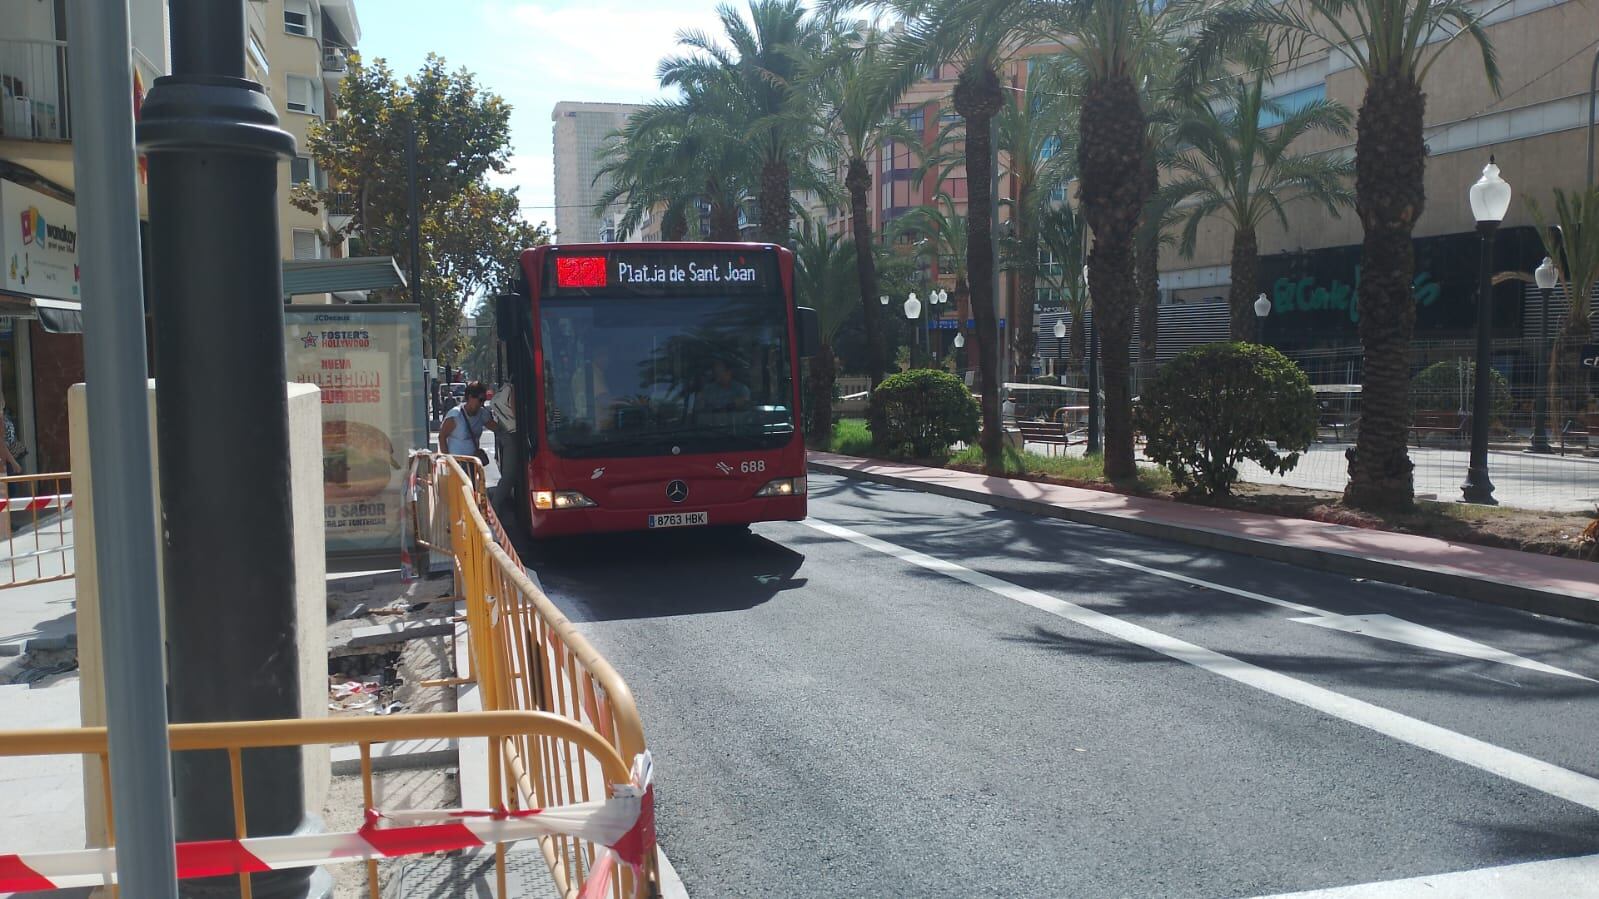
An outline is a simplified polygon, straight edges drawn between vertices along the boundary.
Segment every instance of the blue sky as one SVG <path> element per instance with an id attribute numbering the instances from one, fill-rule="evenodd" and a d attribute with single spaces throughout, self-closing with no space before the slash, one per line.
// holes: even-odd
<path id="1" fill-rule="evenodd" d="M 661 96 L 653 74 L 659 58 L 674 51 L 676 33 L 685 27 L 716 31 L 715 0 L 462 0 L 444 4 L 414 0 L 366 0 L 357 4 L 362 34 L 359 48 L 365 59 L 384 57 L 400 76 L 416 71 L 429 51 L 442 55 L 452 67 L 464 66 L 476 74 L 484 88 L 499 94 L 512 105 L 513 173 L 502 179 L 504 185 L 517 187 L 528 221 L 554 220 L 550 111 L 562 100 L 638 102 Z"/>

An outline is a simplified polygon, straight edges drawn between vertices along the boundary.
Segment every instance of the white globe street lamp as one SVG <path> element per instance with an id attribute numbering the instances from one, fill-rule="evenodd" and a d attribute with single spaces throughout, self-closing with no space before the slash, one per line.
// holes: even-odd
<path id="1" fill-rule="evenodd" d="M 1462 487 L 1462 501 L 1470 503 L 1497 505 L 1487 467 L 1488 427 L 1491 414 L 1490 385 L 1493 241 L 1496 231 L 1508 209 L 1512 194 L 1511 186 L 1500 177 L 1500 171 L 1491 155 L 1480 178 L 1469 190 L 1469 201 L 1482 238 L 1478 290 L 1477 329 L 1471 448 L 1467 477 Z"/>
<path id="2" fill-rule="evenodd" d="M 886 306 L 889 302 L 889 297 L 886 295 L 881 295 L 879 299 L 880 299 L 880 304 Z"/>
<path id="3" fill-rule="evenodd" d="M 1266 294 L 1262 292 L 1254 302 L 1253 306 L 1256 316 L 1263 319 L 1267 317 L 1271 311 L 1271 303 Z"/>
<path id="4" fill-rule="evenodd" d="M 1528 452 L 1539 454 L 1554 453 L 1554 448 L 1549 444 L 1547 426 L 1547 393 L 1548 367 L 1547 352 L 1549 308 L 1553 289 L 1558 285 L 1559 272 L 1551 258 L 1545 257 L 1534 273 L 1535 281 L 1540 293 L 1541 318 L 1538 339 L 1537 365 L 1539 373 L 1538 386 L 1534 404 L 1534 428 Z"/>
<path id="5" fill-rule="evenodd" d="M 958 332 L 954 339 L 953 344 L 957 349 L 965 347 L 965 339 L 963 333 Z"/>

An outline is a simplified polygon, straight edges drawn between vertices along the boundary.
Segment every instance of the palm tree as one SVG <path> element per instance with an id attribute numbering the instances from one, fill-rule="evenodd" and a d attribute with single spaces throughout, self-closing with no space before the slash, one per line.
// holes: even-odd
<path id="1" fill-rule="evenodd" d="M 1024 383 L 1029 376 L 1036 345 L 1034 318 L 1040 247 L 1039 218 L 1049 209 L 1053 192 L 1069 180 L 1074 162 L 1067 130 L 1074 124 L 1076 104 L 1061 101 L 1060 89 L 1066 86 L 1066 79 L 1050 70 L 1054 67 L 1039 64 L 1025 94 L 1004 105 L 994 121 L 998 148 L 1008 154 L 1005 175 L 1011 176 L 1015 197 L 1001 203 L 1011 208 L 1011 229 L 1005 240 L 1009 268 L 1018 272 L 1016 298 L 1012 311 L 1013 354 L 1011 380 Z"/>
<path id="2" fill-rule="evenodd" d="M 797 181 L 815 181 L 807 175 L 796 180 L 795 169 L 810 170 L 823 147 L 818 137 L 816 96 L 802 77 L 808 61 L 823 54 L 825 30 L 818 19 L 810 18 L 799 0 L 750 0 L 748 21 L 733 5 L 720 5 L 717 12 L 730 50 L 708 33 L 689 29 L 678 34 L 679 43 L 695 52 L 662 60 L 657 71 L 661 84 L 726 95 L 736 113 L 728 120 L 744 128 L 746 140 L 759 156 L 761 233 L 765 240 L 782 245 L 788 243 L 792 189 Z"/>
<path id="3" fill-rule="evenodd" d="M 1535 221 L 1547 255 L 1555 263 L 1564 295 L 1570 300 L 1567 313 L 1554 343 L 1548 370 L 1548 408 L 1557 412 L 1556 426 L 1563 426 L 1567 415 L 1587 410 L 1590 376 L 1581 369 L 1582 346 L 1592 341 L 1591 311 L 1593 294 L 1599 282 L 1599 188 L 1589 187 L 1581 191 L 1554 190 L 1554 225 L 1548 225 L 1539 204 L 1529 196 L 1527 204 Z"/>
<path id="4" fill-rule="evenodd" d="M 975 211 L 968 224 L 967 273 L 979 347 L 979 386 L 982 396 L 983 428 L 980 441 L 989 473 L 1003 472 L 999 352 L 995 289 L 996 252 L 992 215 L 994 199 L 991 181 L 996 167 L 992 122 L 1005 104 L 1005 86 L 1001 76 L 1024 25 L 1031 20 L 1033 0 L 879 0 L 863 4 L 848 0 L 830 0 L 830 8 L 847 9 L 864 5 L 888 9 L 901 16 L 905 26 L 896 36 L 889 54 L 896 72 L 895 88 L 906 88 L 920 79 L 927 66 L 950 61 L 961 66 L 953 92 L 953 104 L 964 125 L 964 162 L 968 185 L 968 209 Z"/>
<path id="5" fill-rule="evenodd" d="M 1356 209 L 1364 230 L 1361 280 L 1358 288 L 1359 330 L 1364 351 L 1361 426 L 1350 459 L 1344 502 L 1363 509 L 1409 508 L 1414 504 L 1413 464 L 1408 455 L 1409 403 L 1409 350 L 1415 322 L 1413 229 L 1425 207 L 1424 83 L 1435 62 L 1461 38 L 1476 43 L 1489 85 L 1498 90 L 1498 66 L 1482 20 L 1498 6 L 1477 10 L 1466 0 L 1311 0 L 1279 5 L 1269 0 L 1249 0 L 1248 5 L 1212 15 L 1194 39 L 1188 77 L 1201 76 L 1206 66 L 1233 53 L 1260 28 L 1292 48 L 1307 39 L 1325 42 L 1365 78 L 1366 88 L 1356 117 Z"/>
<path id="6" fill-rule="evenodd" d="M 1086 346 L 1086 321 L 1088 309 L 1087 283 L 1083 275 L 1085 257 L 1086 235 L 1081 217 L 1066 203 L 1045 210 L 1039 217 L 1038 230 L 1040 242 L 1051 254 L 1053 265 L 1044 269 L 1044 275 L 1061 297 L 1064 305 L 1071 315 L 1069 355 L 1074 366 L 1082 364 Z"/>
<path id="7" fill-rule="evenodd" d="M 1236 342 L 1254 339 L 1256 326 L 1253 304 L 1258 288 L 1258 229 L 1273 215 L 1287 228 L 1286 205 L 1301 199 L 1317 201 L 1334 217 L 1354 200 L 1348 181 L 1354 169 L 1350 161 L 1326 155 L 1290 152 L 1293 143 L 1305 134 L 1319 130 L 1342 137 L 1348 133 L 1349 111 L 1334 101 L 1316 101 L 1292 110 L 1264 96 L 1265 70 L 1256 68 L 1250 80 L 1239 79 L 1213 97 L 1192 97 L 1176 122 L 1175 137 L 1179 144 L 1191 148 L 1178 153 L 1172 164 L 1178 176 L 1162 189 L 1162 202 L 1171 208 L 1176 219 L 1185 222 L 1179 252 L 1190 258 L 1195 251 L 1200 224 L 1217 217 L 1232 227 L 1230 307 L 1230 338 Z"/>
<path id="8" fill-rule="evenodd" d="M 1208 5 L 1202 0 L 1186 3 L 1163 0 L 1062 0 L 1040 7 L 1044 26 L 1065 38 L 1064 51 L 1080 71 L 1083 84 L 1078 150 L 1080 210 L 1095 239 L 1089 257 L 1091 293 L 1104 373 L 1105 413 L 1105 477 L 1115 480 L 1136 476 L 1131 409 L 1129 343 L 1138 287 L 1134 254 L 1136 233 L 1153 189 L 1148 166 L 1148 116 L 1140 83 L 1169 56 L 1171 40 Z"/>
<path id="9" fill-rule="evenodd" d="M 725 100 L 714 93 L 688 89 L 680 100 L 655 102 L 634 113 L 601 151 L 602 165 L 595 180 L 608 175 L 612 184 L 597 201 L 596 209 L 603 209 L 620 200 L 625 202 L 624 213 L 617 226 L 624 234 L 636 228 L 646 214 L 658 206 L 664 207 L 663 239 L 682 240 L 689 230 L 688 214 L 702 203 L 709 209 L 710 237 L 714 240 L 739 240 L 737 216 L 741 200 L 752 181 L 757 161 L 737 130 L 730 126 Z"/>
<path id="10" fill-rule="evenodd" d="M 877 298 L 878 284 L 868 196 L 873 184 L 869 162 L 877 150 L 892 142 L 919 148 L 921 135 L 913 133 L 902 118 L 892 114 L 902 93 L 894 88 L 883 35 L 874 29 L 836 33 L 832 40 L 833 50 L 821 62 L 817 76 L 828 134 L 846 170 L 845 185 L 849 195 L 858 284 L 868 348 L 867 370 L 873 389 L 883 378 L 886 359 L 886 341 Z"/>
<path id="11" fill-rule="evenodd" d="M 813 443 L 825 447 L 832 431 L 832 405 L 837 369 L 833 345 L 843 325 L 858 306 L 855 243 L 844 241 L 840 235 L 829 234 L 825 226 L 802 217 L 795 241 L 795 290 L 798 301 L 817 310 L 822 340 L 818 351 L 809 361 L 809 398 L 808 435 Z"/>

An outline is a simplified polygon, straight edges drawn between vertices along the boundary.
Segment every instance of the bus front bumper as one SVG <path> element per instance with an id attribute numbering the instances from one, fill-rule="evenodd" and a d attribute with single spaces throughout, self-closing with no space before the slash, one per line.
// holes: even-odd
<path id="1" fill-rule="evenodd" d="M 533 510 L 532 536 L 540 538 L 611 532 L 654 530 L 690 531 L 703 526 L 746 525 L 762 521 L 800 521 L 807 517 L 807 496 L 760 497 L 733 503 L 695 505 L 690 503 L 670 508 L 617 510 L 600 507 L 579 509 Z M 703 513 L 703 525 L 699 523 L 697 513 Z"/>

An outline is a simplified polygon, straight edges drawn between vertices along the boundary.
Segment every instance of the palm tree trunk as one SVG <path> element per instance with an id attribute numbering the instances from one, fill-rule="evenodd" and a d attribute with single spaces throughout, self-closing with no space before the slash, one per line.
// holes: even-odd
<path id="1" fill-rule="evenodd" d="M 1128 479 L 1136 475 L 1129 375 L 1129 347 L 1132 313 L 1137 301 L 1133 243 L 1139 219 L 1149 196 L 1147 183 L 1143 176 L 1146 141 L 1146 121 L 1138 92 L 1128 76 L 1091 80 L 1086 89 L 1081 106 L 1079 155 L 1080 193 L 1084 215 L 1095 239 L 1089 255 L 1090 287 L 1104 379 L 1105 408 L 1104 473 L 1109 480 Z"/>
<path id="2" fill-rule="evenodd" d="M 1146 382 L 1155 375 L 1158 344 L 1159 301 L 1158 272 L 1160 237 L 1158 224 L 1147 221 L 1150 211 L 1146 210 L 1136 247 L 1135 271 L 1138 296 L 1139 351 L 1139 383 Z M 1159 189 L 1159 170 L 1152 148 L 1147 154 L 1143 174 L 1147 191 L 1152 198 Z"/>
<path id="3" fill-rule="evenodd" d="M 1081 369 L 1084 363 L 1087 345 L 1087 318 L 1085 305 L 1085 314 L 1073 314 L 1070 328 L 1068 353 L 1073 370 Z"/>
<path id="4" fill-rule="evenodd" d="M 1348 505 L 1363 509 L 1407 509 L 1413 505 L 1413 466 L 1407 446 L 1410 412 L 1409 348 L 1415 322 L 1413 226 L 1425 207 L 1424 166 L 1426 149 L 1422 133 L 1425 99 L 1418 84 L 1403 76 L 1387 75 L 1369 83 L 1357 119 L 1356 170 L 1357 209 L 1364 229 L 1361 281 L 1358 290 L 1359 330 L 1364 350 L 1361 418 L 1356 445 L 1349 455 L 1350 480 L 1343 497 Z"/>
<path id="5" fill-rule="evenodd" d="M 664 241 L 679 242 L 685 240 L 688 230 L 688 223 L 686 213 L 682 204 L 672 204 L 664 211 L 662 223 L 662 237 Z"/>
<path id="6" fill-rule="evenodd" d="M 735 198 L 729 196 L 712 180 L 707 186 L 707 194 L 710 206 L 710 241 L 735 242 L 740 239 Z"/>
<path id="7" fill-rule="evenodd" d="M 853 234 L 856 252 L 857 270 L 865 331 L 868 375 L 873 389 L 883 380 L 886 355 L 886 350 L 878 298 L 878 283 L 871 229 L 868 195 L 872 182 L 869 168 L 865 160 L 857 157 L 850 160 L 846 178 L 846 186 L 850 194 Z"/>
<path id="8" fill-rule="evenodd" d="M 816 354 L 808 360 L 810 396 L 809 430 L 806 436 L 812 446 L 824 449 L 828 448 L 833 426 L 832 405 L 836 375 L 836 361 L 831 347 L 824 341 Z"/>
<path id="9" fill-rule="evenodd" d="M 992 122 L 1004 99 L 996 72 L 985 64 L 963 69 L 953 93 L 955 110 L 965 119 L 964 158 L 968 180 L 968 228 L 967 273 L 979 347 L 979 380 L 983 425 L 980 442 L 985 458 L 985 468 L 991 475 L 1004 473 L 1001 410 L 1000 359 L 994 289 L 995 249 L 992 230 L 992 175 L 994 164 Z"/>
<path id="10" fill-rule="evenodd" d="M 1138 298 L 1137 312 L 1139 331 L 1139 383 L 1146 383 L 1155 375 L 1158 345 L 1159 308 L 1160 302 L 1158 278 L 1159 243 L 1153 235 L 1138 241 L 1135 261 Z"/>
<path id="11" fill-rule="evenodd" d="M 1231 257 L 1231 282 L 1229 291 L 1230 339 L 1236 342 L 1258 342 L 1256 317 L 1252 308 L 1258 284 L 1258 245 L 1255 231 L 1251 228 L 1237 228 L 1234 233 Z"/>
<path id="12" fill-rule="evenodd" d="M 769 160 L 763 164 L 761 175 L 761 186 L 759 202 L 761 215 L 761 236 L 764 241 L 786 247 L 789 240 L 789 219 L 791 211 L 789 164 L 781 160 Z"/>
<path id="13" fill-rule="evenodd" d="M 1013 314 L 1012 333 L 1016 335 L 1014 343 L 1013 382 L 1024 383 L 1030 379 L 1037 338 L 1035 321 L 1036 289 L 1036 262 L 1040 251 L 1037 231 L 1024 216 L 1017 216 L 1016 223 L 1019 251 L 1022 255 L 1022 264 L 1016 268 L 1017 286 Z"/>

